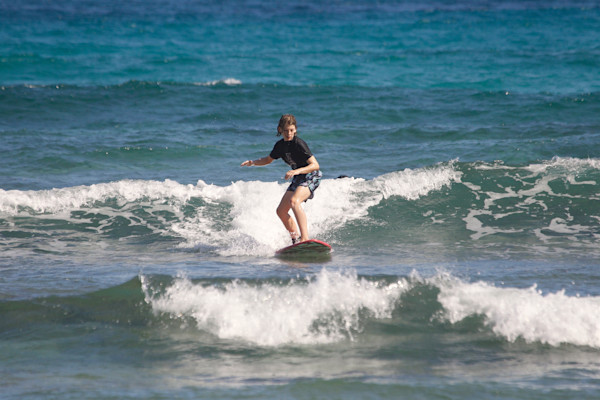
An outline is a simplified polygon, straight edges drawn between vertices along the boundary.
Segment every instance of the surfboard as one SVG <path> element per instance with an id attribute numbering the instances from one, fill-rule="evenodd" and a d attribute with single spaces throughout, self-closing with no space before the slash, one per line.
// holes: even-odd
<path id="1" fill-rule="evenodd" d="M 331 251 L 331 247 L 328 243 L 315 239 L 311 239 L 306 241 L 300 242 L 283 248 L 276 251 L 276 255 L 284 256 L 285 255 L 298 255 L 319 254 L 328 253 Z"/>

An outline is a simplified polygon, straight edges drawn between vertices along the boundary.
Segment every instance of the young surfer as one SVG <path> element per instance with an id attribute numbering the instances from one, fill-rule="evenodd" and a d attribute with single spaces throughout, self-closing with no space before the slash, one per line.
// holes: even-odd
<path id="1" fill-rule="evenodd" d="M 309 240 L 307 219 L 301 203 L 314 197 L 314 192 L 319 185 L 322 174 L 319 169 L 319 165 L 315 157 L 311 152 L 306 142 L 297 136 L 297 125 L 295 117 L 289 113 L 281 117 L 277 128 L 278 136 L 282 135 L 283 139 L 276 142 L 270 154 L 256 160 L 246 160 L 240 166 L 261 166 L 269 164 L 276 159 L 282 158 L 292 168 L 284 174 L 286 180 L 292 179 L 291 183 L 287 189 L 277 209 L 277 214 L 290 234 L 293 243 Z M 293 211 L 296 221 L 289 214 L 289 209 Z"/>

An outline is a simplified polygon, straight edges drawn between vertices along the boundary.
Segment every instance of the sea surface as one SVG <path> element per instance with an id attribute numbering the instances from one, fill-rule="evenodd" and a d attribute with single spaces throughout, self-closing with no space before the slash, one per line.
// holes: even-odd
<path id="1" fill-rule="evenodd" d="M 599 399 L 600 393 L 600 3 L 582 0 L 267 1 L 115 0 L 0 0 L 0 399 Z M 296 115 L 299 135 L 309 144 L 325 176 L 313 199 L 305 203 L 311 236 L 333 245 L 330 257 L 282 259 L 273 255 L 290 240 L 274 211 L 287 187 L 281 159 L 266 167 L 240 168 L 241 161 L 267 156 L 275 143 L 278 118 L 287 112 Z"/>

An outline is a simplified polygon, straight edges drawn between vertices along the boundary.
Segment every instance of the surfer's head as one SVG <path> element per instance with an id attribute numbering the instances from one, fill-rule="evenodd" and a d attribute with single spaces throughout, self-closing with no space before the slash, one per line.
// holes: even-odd
<path id="1" fill-rule="evenodd" d="M 297 125 L 296 120 L 294 116 L 290 114 L 286 114 L 281 116 L 278 126 L 277 130 L 278 132 L 277 136 L 284 135 L 284 140 L 291 140 L 296 134 Z"/>

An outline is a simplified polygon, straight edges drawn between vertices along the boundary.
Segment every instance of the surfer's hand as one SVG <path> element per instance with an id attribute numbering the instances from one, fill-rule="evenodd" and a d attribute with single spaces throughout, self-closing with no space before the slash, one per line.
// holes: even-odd
<path id="1" fill-rule="evenodd" d="M 291 178 L 298 174 L 295 170 L 290 170 L 286 173 L 285 178 L 286 180 L 293 179 Z"/>
<path id="2" fill-rule="evenodd" d="M 255 163 L 251 160 L 247 160 L 245 161 L 240 165 L 243 166 L 251 166 Z"/>

